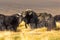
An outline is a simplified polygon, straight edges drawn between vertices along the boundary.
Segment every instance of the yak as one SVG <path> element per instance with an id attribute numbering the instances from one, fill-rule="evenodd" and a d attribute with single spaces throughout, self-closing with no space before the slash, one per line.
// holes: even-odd
<path id="1" fill-rule="evenodd" d="M 5 23 L 4 21 L 6 28 L 6 30 L 15 31 L 17 31 L 17 26 L 18 28 L 19 23 L 21 23 L 22 15 L 16 14 L 14 14 L 10 16 L 5 16 Z"/>
<path id="2" fill-rule="evenodd" d="M 24 12 L 25 14 L 25 16 L 23 16 L 23 19 L 25 22 L 26 29 L 27 27 L 26 23 L 27 24 L 29 24 L 31 29 L 37 28 L 38 18 L 38 17 L 35 12 L 31 10 L 28 10 Z"/>
<path id="3" fill-rule="evenodd" d="M 53 16 L 51 14 L 45 13 L 40 13 L 39 18 L 38 16 L 39 21 L 38 24 L 38 28 L 41 27 L 46 27 L 48 31 L 49 30 L 56 28 L 56 23 Z"/>
<path id="4" fill-rule="evenodd" d="M 55 15 L 54 18 L 56 22 L 59 21 L 60 21 L 60 15 Z"/>
<path id="5" fill-rule="evenodd" d="M 0 31 L 6 30 L 5 23 L 4 25 L 5 16 L 2 14 L 0 14 Z"/>

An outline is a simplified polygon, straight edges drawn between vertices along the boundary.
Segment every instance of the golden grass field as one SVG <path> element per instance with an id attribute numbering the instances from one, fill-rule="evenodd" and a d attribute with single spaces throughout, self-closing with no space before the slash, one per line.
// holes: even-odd
<path id="1" fill-rule="evenodd" d="M 47 31 L 47 28 L 43 27 L 44 28 L 33 29 L 35 30 L 30 29 L 30 28 L 27 24 L 28 28 L 26 29 L 24 24 L 26 23 L 22 22 L 21 25 L 20 23 L 18 28 L 17 28 L 19 32 L 15 32 L 7 31 L 0 32 L 0 40 L 60 40 L 60 31 L 53 30 L 49 31 Z M 57 27 L 58 29 L 60 25 L 58 22 L 57 23 L 56 21 Z"/>

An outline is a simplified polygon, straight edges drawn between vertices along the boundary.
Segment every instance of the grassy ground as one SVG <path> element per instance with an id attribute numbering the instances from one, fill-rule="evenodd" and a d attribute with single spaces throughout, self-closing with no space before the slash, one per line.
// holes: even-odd
<path id="1" fill-rule="evenodd" d="M 29 26 L 27 24 L 28 28 L 26 29 L 24 24 L 26 23 L 22 22 L 23 23 L 19 24 L 18 31 L 20 32 L 14 32 L 6 31 L 0 32 L 0 40 L 60 40 L 60 31 L 53 30 L 49 31 L 45 31 L 48 29 L 46 28 L 45 27 L 32 30 L 31 30 Z M 57 23 L 58 28 L 60 24 L 57 22 Z"/>

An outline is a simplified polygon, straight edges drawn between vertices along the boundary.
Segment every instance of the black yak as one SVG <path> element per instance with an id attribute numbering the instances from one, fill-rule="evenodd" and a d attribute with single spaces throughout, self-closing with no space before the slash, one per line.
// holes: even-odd
<path id="1" fill-rule="evenodd" d="M 26 24 L 25 25 L 27 29 L 26 23 L 27 24 L 30 24 L 31 29 L 37 28 L 38 18 L 38 17 L 35 12 L 31 10 L 28 10 L 24 12 L 23 15 L 24 15 L 25 12 L 25 16 L 23 16 L 23 21 L 24 20 Z"/>
<path id="2" fill-rule="evenodd" d="M 5 16 L 2 14 L 0 14 L 0 31 L 2 31 L 6 29 L 4 22 Z"/>
<path id="3" fill-rule="evenodd" d="M 22 15 L 16 14 L 14 14 L 10 16 L 5 16 L 5 22 L 6 30 L 15 31 L 17 31 L 17 26 L 18 28 L 19 23 L 21 23 L 22 19 Z"/>
<path id="4" fill-rule="evenodd" d="M 56 22 L 59 21 L 60 21 L 60 15 L 55 15 L 54 18 Z"/>
<path id="5" fill-rule="evenodd" d="M 56 28 L 56 23 L 52 15 L 50 14 L 44 13 L 40 13 L 39 18 L 38 16 L 39 19 L 38 28 L 41 27 L 47 27 L 47 30 L 52 30 L 50 29 Z"/>

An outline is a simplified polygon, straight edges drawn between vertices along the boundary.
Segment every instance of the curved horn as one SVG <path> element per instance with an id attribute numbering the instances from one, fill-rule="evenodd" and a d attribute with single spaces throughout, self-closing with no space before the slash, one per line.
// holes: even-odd
<path id="1" fill-rule="evenodd" d="M 23 15 L 20 13 L 18 13 L 18 15 Z"/>

